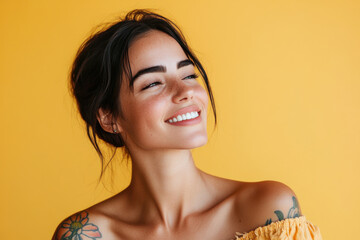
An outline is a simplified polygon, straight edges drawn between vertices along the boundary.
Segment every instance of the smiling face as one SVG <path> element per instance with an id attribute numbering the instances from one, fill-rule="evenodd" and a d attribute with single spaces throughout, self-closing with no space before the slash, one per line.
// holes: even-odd
<path id="1" fill-rule="evenodd" d="M 204 145 L 207 141 L 206 121 L 207 115 L 208 96 L 205 90 L 196 79 L 195 68 L 178 43 L 171 36 L 156 30 L 151 30 L 133 42 L 129 49 L 129 60 L 132 73 L 133 89 L 129 88 L 129 82 L 123 80 L 120 92 L 120 103 L 123 116 L 118 119 L 117 127 L 130 151 L 138 149 L 148 150 L 171 149 L 191 149 Z"/>

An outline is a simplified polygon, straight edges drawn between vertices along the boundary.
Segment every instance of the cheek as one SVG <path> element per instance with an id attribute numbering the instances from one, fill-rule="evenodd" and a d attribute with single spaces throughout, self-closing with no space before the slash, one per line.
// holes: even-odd
<path id="1" fill-rule="evenodd" d="M 159 122 L 159 121 L 164 115 L 164 111 L 166 108 L 166 103 L 165 101 L 161 101 L 160 97 L 155 97 L 151 98 L 146 100 L 147 101 L 142 102 L 141 106 L 137 109 L 138 115 L 142 116 L 143 119 L 149 124 L 153 122 Z"/>
<path id="2" fill-rule="evenodd" d="M 206 90 L 200 85 L 199 85 L 196 90 L 197 94 L 197 95 L 200 100 L 204 105 L 206 111 L 208 104 L 208 95 Z"/>
<path id="3" fill-rule="evenodd" d="M 165 111 L 167 108 L 165 100 L 159 96 L 152 96 L 151 98 L 147 98 L 144 100 L 133 102 L 128 104 L 124 110 L 124 115 L 125 119 L 122 123 L 123 129 L 122 133 L 125 140 L 129 147 L 132 145 L 136 145 L 144 148 L 148 148 L 152 143 L 156 143 L 158 139 L 155 137 L 159 134 L 154 135 L 155 133 L 159 133 L 163 132 L 165 116 Z"/>
<path id="4" fill-rule="evenodd" d="M 148 129 L 151 125 L 158 124 L 164 115 L 164 109 L 166 109 L 166 103 L 162 100 L 161 96 L 152 96 L 154 97 L 143 99 L 134 103 L 129 103 L 126 108 L 124 112 L 125 120 L 129 129 L 131 129 L 134 131 L 144 131 Z"/>

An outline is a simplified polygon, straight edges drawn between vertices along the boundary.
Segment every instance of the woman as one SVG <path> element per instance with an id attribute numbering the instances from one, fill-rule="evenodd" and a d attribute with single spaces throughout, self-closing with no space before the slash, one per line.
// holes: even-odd
<path id="1" fill-rule="evenodd" d="M 103 239 L 109 240 L 136 239 L 237 239 L 321 239 L 319 230 L 302 216 L 295 194 L 291 189 L 281 183 L 271 181 L 250 183 L 223 179 L 204 173 L 195 166 L 190 150 L 206 144 L 207 140 L 206 122 L 209 97 L 216 120 L 215 106 L 207 76 L 201 64 L 186 43 L 179 29 L 169 20 L 154 13 L 142 10 L 133 10 L 122 20 L 90 37 L 81 47 L 74 62 L 71 77 L 72 91 L 77 101 L 80 113 L 87 125 L 89 138 L 103 160 L 102 154 L 97 142 L 98 138 L 116 147 L 123 148 L 130 155 L 132 162 L 132 176 L 130 185 L 117 195 L 85 210 L 79 212 L 62 221 L 52 239 L 92 240 Z M 197 80 L 197 71 L 202 76 L 206 91 Z"/>

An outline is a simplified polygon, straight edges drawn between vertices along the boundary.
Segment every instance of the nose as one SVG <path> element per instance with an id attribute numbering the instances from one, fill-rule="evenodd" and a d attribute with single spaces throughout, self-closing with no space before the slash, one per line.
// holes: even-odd
<path id="1" fill-rule="evenodd" d="M 193 99 L 194 94 L 194 90 L 193 86 L 190 86 L 183 82 L 185 81 L 181 80 L 175 84 L 174 89 L 173 102 L 176 103 L 181 103 L 186 102 Z"/>

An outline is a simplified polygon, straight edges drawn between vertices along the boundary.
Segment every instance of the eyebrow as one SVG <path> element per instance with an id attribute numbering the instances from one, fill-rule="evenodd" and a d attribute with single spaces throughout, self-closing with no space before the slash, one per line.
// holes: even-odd
<path id="1" fill-rule="evenodd" d="M 162 65 L 157 65 L 159 66 L 154 66 L 147 68 L 142 69 L 137 72 L 131 79 L 131 85 L 133 85 L 134 81 L 139 77 L 142 75 L 150 73 L 159 72 L 166 72 L 166 67 Z M 190 65 L 194 65 L 194 64 L 191 60 L 187 59 L 185 60 L 183 60 L 177 63 L 177 69 Z"/>

